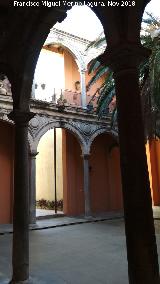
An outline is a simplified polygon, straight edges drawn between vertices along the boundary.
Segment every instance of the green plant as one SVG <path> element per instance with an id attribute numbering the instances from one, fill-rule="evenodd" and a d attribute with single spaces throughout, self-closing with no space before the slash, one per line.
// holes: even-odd
<path id="1" fill-rule="evenodd" d="M 36 201 L 36 205 L 37 207 L 42 209 L 46 209 L 47 205 L 47 201 L 45 199 L 41 199 L 41 200 Z"/>
<path id="2" fill-rule="evenodd" d="M 42 199 L 41 200 L 37 200 L 36 203 L 36 207 L 41 209 L 54 210 L 55 208 L 55 203 L 54 199 L 53 201 Z M 57 203 L 57 208 L 59 211 L 63 211 L 63 200 L 58 200 Z"/>
<path id="3" fill-rule="evenodd" d="M 160 20 L 156 18 L 151 14 L 148 13 L 148 18 L 143 20 L 145 27 L 143 27 L 141 38 L 141 41 L 144 46 L 148 48 L 152 51 L 151 56 L 144 62 L 140 65 L 139 72 L 140 87 L 142 100 L 142 105 L 144 120 L 146 136 L 148 138 L 155 136 L 160 138 L 160 127 L 159 123 L 160 119 Z M 111 129 L 116 121 L 117 116 L 115 87 L 113 78 L 113 74 L 111 70 L 107 66 L 103 66 L 97 58 L 91 61 L 88 73 L 93 75 L 87 87 L 89 89 L 100 78 L 104 77 L 104 82 L 97 91 L 99 94 L 97 112 L 98 116 L 100 117 L 105 114 L 111 113 Z M 98 47 L 106 43 L 103 33 L 99 38 L 88 46 L 88 49 L 94 47 Z"/>

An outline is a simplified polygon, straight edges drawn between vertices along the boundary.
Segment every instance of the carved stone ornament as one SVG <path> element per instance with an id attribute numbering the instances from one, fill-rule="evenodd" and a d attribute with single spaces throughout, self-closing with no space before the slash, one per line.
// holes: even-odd
<path id="1" fill-rule="evenodd" d="M 0 80 L 0 95 L 6 95 L 7 93 L 7 91 L 2 80 Z"/>

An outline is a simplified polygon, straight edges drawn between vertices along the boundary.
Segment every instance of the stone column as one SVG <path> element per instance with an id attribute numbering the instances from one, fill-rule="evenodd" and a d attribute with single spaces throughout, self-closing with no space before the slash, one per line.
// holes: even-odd
<path id="1" fill-rule="evenodd" d="M 30 208 L 30 224 L 35 224 L 36 222 L 36 157 L 38 154 L 38 152 L 37 151 L 33 151 L 29 153 L 30 159 L 30 192 L 29 196 Z"/>
<path id="2" fill-rule="evenodd" d="M 90 180 L 89 173 L 89 157 L 91 157 L 87 154 L 84 154 L 83 156 L 83 160 L 84 176 L 84 191 L 85 207 L 85 217 L 90 217 L 91 215 L 91 200 L 90 187 L 90 183 L 89 178 Z"/>
<path id="3" fill-rule="evenodd" d="M 12 255 L 13 275 L 11 283 L 22 283 L 24 281 L 29 279 L 29 176 L 28 143 L 28 123 L 30 119 L 34 116 L 33 113 L 27 112 L 23 112 L 16 110 L 11 112 L 8 117 L 15 122 L 15 151 L 14 174 L 14 197 L 13 220 L 13 248 Z"/>
<path id="4" fill-rule="evenodd" d="M 86 108 L 87 103 L 86 90 L 86 85 L 85 76 L 86 70 L 80 70 L 81 84 L 81 103 L 83 108 Z"/>
<path id="5" fill-rule="evenodd" d="M 33 80 L 31 94 L 31 98 L 35 99 L 35 77 Z"/>
<path id="6" fill-rule="evenodd" d="M 131 284 L 156 284 L 160 283 L 157 250 L 154 225 L 152 208 L 151 193 L 148 173 L 144 134 L 144 127 L 142 119 L 141 100 L 140 101 L 139 79 L 138 68 L 140 61 L 148 55 L 148 52 L 144 47 L 127 45 L 127 46 L 107 54 L 105 58 L 107 66 L 109 64 L 114 72 L 115 85 L 117 100 L 118 122 L 119 136 L 120 152 L 123 194 L 126 237 L 128 262 L 129 282 Z"/>

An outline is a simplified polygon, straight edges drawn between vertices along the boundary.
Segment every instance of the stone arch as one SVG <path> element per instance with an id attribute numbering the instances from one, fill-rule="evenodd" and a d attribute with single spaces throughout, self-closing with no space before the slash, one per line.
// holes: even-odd
<path id="1" fill-rule="evenodd" d="M 30 132 L 28 132 L 28 139 L 29 151 L 30 153 L 34 151 L 35 150 L 34 147 L 34 141 L 32 136 Z"/>
<path id="2" fill-rule="evenodd" d="M 90 175 L 90 183 L 91 193 L 92 207 L 93 213 L 103 212 L 116 211 L 122 210 L 123 206 L 122 205 L 121 177 L 120 168 L 120 153 L 117 141 L 115 141 L 115 138 L 111 132 L 111 131 L 103 128 L 98 130 L 93 134 L 92 139 L 92 143 L 90 151 L 90 168 L 91 166 Z M 97 192 L 97 187 L 100 189 Z M 103 203 L 104 199 L 106 201 Z"/>
<path id="3" fill-rule="evenodd" d="M 87 67 L 87 65 L 83 59 L 83 58 L 80 52 L 76 49 L 74 45 L 67 41 L 56 39 L 58 40 L 54 39 L 52 42 L 52 40 L 48 40 L 45 42 L 45 46 L 47 44 L 53 44 L 53 45 L 57 44 L 65 48 L 71 53 L 75 60 L 80 71 L 81 70 L 85 70 Z"/>
<path id="4" fill-rule="evenodd" d="M 55 128 L 60 128 L 65 129 L 71 132 L 77 139 L 80 145 L 83 154 L 84 152 L 85 154 L 87 147 L 88 149 L 87 144 L 85 140 L 79 131 L 79 130 L 74 127 L 71 123 L 67 122 L 63 122 L 59 120 L 57 121 L 53 121 L 49 122 L 40 128 L 34 139 L 31 133 L 31 131 L 29 131 L 29 139 L 31 147 L 30 146 L 31 150 L 36 150 L 38 146 L 40 140 L 45 133 L 49 130 Z"/>
<path id="5" fill-rule="evenodd" d="M 114 131 L 116 130 L 111 130 L 104 128 L 100 128 L 102 129 L 99 129 L 93 133 L 88 143 L 89 150 L 90 149 L 91 149 L 92 144 L 96 138 L 97 137 L 102 134 L 106 134 L 104 133 L 111 135 L 116 141 L 118 144 L 118 132 Z"/>
<path id="6" fill-rule="evenodd" d="M 104 52 L 106 48 L 106 45 L 105 48 L 95 49 L 95 51 L 93 52 L 88 51 L 87 54 L 85 63 L 86 65 L 87 70 L 88 68 L 88 67 L 92 61 L 93 60 L 97 58 L 104 53 Z"/>
<path id="7" fill-rule="evenodd" d="M 21 52 L 17 47 L 16 51 L 16 55 L 21 59 L 17 62 L 17 68 L 15 69 L 13 64 L 11 61 L 11 67 L 14 71 L 14 78 L 17 78 L 18 74 L 25 74 L 25 79 L 20 80 L 18 84 L 11 80 L 11 83 L 15 83 L 13 85 L 14 108 L 21 109 L 28 109 L 28 106 L 33 82 L 34 74 L 39 55 L 42 48 L 52 27 L 58 22 L 63 21 L 67 16 L 66 12 L 73 7 L 65 6 L 58 9 L 49 9 L 42 11 L 44 9 L 37 10 L 37 14 L 33 12 L 26 16 L 25 20 L 30 22 L 29 28 L 25 30 L 23 34 L 27 34 L 29 36 L 21 39 L 26 43 L 24 45 L 24 49 L 27 50 L 26 56 L 20 56 Z M 100 12 L 98 7 L 94 8 L 90 7 L 99 19 L 103 25 L 102 18 L 99 18 Z M 20 33 L 20 28 L 17 32 L 17 27 L 15 27 L 16 33 L 16 38 L 18 38 Z M 38 23 L 39 19 L 41 19 L 39 24 L 37 25 L 35 30 L 35 22 Z M 18 13 L 14 13 L 14 19 L 16 19 Z M 80 55 L 77 55 L 80 60 Z M 99 13 L 96 13 L 98 9 Z M 16 94 L 16 99 L 14 95 L 14 94 Z"/>

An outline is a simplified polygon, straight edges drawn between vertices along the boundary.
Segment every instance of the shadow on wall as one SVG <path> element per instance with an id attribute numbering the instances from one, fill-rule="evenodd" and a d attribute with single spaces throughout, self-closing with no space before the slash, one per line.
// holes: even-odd
<path id="1" fill-rule="evenodd" d="M 62 129 L 63 133 L 62 135 L 63 139 L 63 173 L 64 205 L 64 213 L 69 216 L 76 216 L 83 215 L 84 213 L 84 201 L 83 180 L 83 165 L 81 148 L 79 143 L 77 139 L 73 134 L 68 131 Z"/>
<path id="2" fill-rule="evenodd" d="M 91 148 L 90 167 L 90 182 L 91 192 L 92 212 L 95 213 L 114 211 L 123 209 L 123 204 L 121 184 L 120 160 L 119 147 L 115 145 L 115 140 L 111 136 L 107 134 L 102 134 L 97 137 L 93 143 Z"/>
<path id="3" fill-rule="evenodd" d="M 96 138 L 92 146 L 90 160 L 89 162 L 90 166 L 90 180 L 91 202 L 92 212 L 95 213 L 114 211 L 123 209 L 121 185 L 120 160 L 119 155 L 119 148 L 115 147 L 111 148 L 111 145 L 115 145 L 115 141 L 110 135 L 104 134 Z M 66 157 L 63 161 L 64 173 L 64 212 L 68 215 L 80 215 L 84 214 L 84 199 L 83 176 L 83 161 L 81 155 L 82 155 L 80 147 L 76 138 L 71 134 L 69 132 L 63 131 L 63 146 L 64 152 L 63 157 Z"/>
<path id="4" fill-rule="evenodd" d="M 0 131 L 1 135 L 0 144 L 0 184 L 1 182 L 0 191 L 0 222 L 1 224 L 10 223 L 12 222 L 12 214 L 13 192 L 13 179 L 14 157 L 14 129 L 13 125 L 10 124 L 5 122 L 0 121 Z"/>

